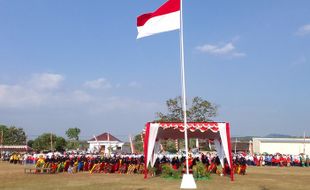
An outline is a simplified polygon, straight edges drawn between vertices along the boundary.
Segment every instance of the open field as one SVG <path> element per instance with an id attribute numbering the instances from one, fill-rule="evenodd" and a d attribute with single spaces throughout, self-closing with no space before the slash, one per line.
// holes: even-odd
<path id="1" fill-rule="evenodd" d="M 0 190 L 17 190 L 21 189 L 40 190 L 83 190 L 95 189 L 120 190 L 153 190 L 162 189 L 164 190 L 179 189 L 181 180 L 173 180 L 163 179 L 159 177 L 155 177 L 144 180 L 142 175 L 99 174 L 89 174 L 88 172 L 73 174 L 64 173 L 56 174 L 24 174 L 23 166 L 9 164 L 5 162 L 0 162 Z M 234 182 L 231 182 L 228 177 L 221 177 L 216 175 L 212 175 L 210 180 L 197 182 L 198 189 L 214 189 L 219 190 L 223 189 L 228 190 L 243 190 L 247 189 L 256 190 L 273 190 L 277 189 L 282 190 L 310 190 L 310 168 L 305 168 L 295 167 L 289 168 L 267 167 L 250 167 L 248 170 L 248 174 L 244 176 L 236 176 Z"/>

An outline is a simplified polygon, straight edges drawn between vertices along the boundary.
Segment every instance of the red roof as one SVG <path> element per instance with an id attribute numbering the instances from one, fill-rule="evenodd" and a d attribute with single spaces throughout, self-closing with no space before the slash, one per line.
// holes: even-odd
<path id="1" fill-rule="evenodd" d="M 101 134 L 97 136 L 96 135 L 96 140 L 94 137 L 89 140 L 90 141 L 97 141 L 95 140 L 100 141 L 117 141 L 121 142 L 121 141 L 112 135 L 108 133 L 105 133 Z"/>

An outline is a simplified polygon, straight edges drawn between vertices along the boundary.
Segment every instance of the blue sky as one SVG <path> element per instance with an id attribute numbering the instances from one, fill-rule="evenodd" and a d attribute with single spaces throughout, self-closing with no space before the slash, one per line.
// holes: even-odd
<path id="1" fill-rule="evenodd" d="M 63 136 L 66 129 L 72 127 L 79 127 L 82 131 L 81 135 L 84 140 L 102 132 L 109 132 L 122 139 L 127 140 L 129 134 L 139 133 L 146 122 L 155 119 L 155 112 L 165 111 L 165 100 L 181 95 L 180 82 L 179 39 L 178 31 L 174 31 L 136 40 L 136 17 L 140 14 L 153 11 L 166 1 L 162 0 L 126 0 L 122 1 L 82 0 L 0 0 L 0 123 L 24 128 L 30 138 L 34 138 L 44 132 L 52 132 Z M 215 120 L 231 122 L 233 136 L 254 135 L 265 135 L 271 133 L 280 133 L 302 136 L 304 129 L 309 135 L 310 79 L 310 2 L 306 0 L 292 1 L 293 0 L 254 1 L 238 0 L 234 1 L 184 0 L 184 35 L 187 93 L 188 99 L 199 96 L 210 101 L 219 106 L 219 114 Z"/>

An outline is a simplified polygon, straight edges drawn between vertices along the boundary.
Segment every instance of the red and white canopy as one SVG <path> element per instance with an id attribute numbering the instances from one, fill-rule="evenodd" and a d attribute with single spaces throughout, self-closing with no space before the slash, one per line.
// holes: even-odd
<path id="1" fill-rule="evenodd" d="M 230 130 L 229 123 L 221 122 L 187 122 L 188 129 L 188 138 L 209 139 L 214 140 L 215 147 L 222 164 L 225 157 L 227 158 L 228 163 L 231 168 L 232 166 L 231 144 L 230 139 Z M 145 169 L 145 177 L 147 177 L 147 168 L 150 163 L 153 166 L 158 155 L 159 151 L 159 139 L 184 139 L 184 123 L 167 122 L 161 123 L 154 123 L 150 122 L 146 124 L 144 142 Z M 231 170 L 231 180 L 233 180 L 233 170 Z"/>

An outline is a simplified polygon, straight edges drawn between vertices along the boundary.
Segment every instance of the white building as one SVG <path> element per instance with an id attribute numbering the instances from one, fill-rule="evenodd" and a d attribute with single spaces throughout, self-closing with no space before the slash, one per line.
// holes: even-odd
<path id="1" fill-rule="evenodd" d="M 112 135 L 108 133 L 103 133 L 93 138 L 88 141 L 89 145 L 89 152 L 94 153 L 98 153 L 109 154 L 114 151 L 119 150 L 121 150 L 124 143 Z"/>
<path id="2" fill-rule="evenodd" d="M 265 152 L 269 154 L 281 153 L 282 154 L 288 154 L 297 155 L 303 153 L 310 155 L 310 140 L 309 138 L 303 139 L 305 138 L 253 138 L 253 152 L 256 153 L 263 153 Z"/>

